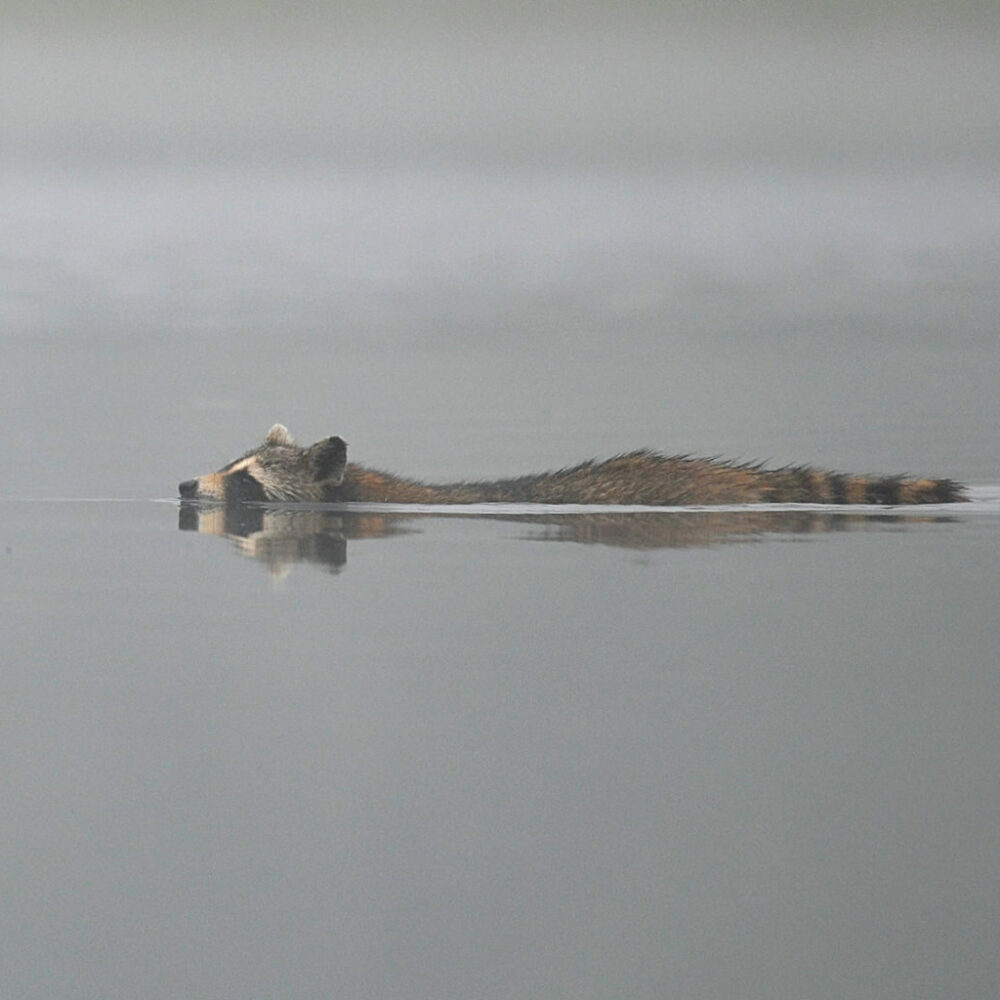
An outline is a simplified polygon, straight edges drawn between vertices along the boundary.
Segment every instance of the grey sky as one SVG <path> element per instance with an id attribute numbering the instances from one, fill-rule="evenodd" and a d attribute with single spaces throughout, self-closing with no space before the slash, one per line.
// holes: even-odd
<path id="1" fill-rule="evenodd" d="M 118 11 L 106 5 L 30 5 L 7 12 L 0 48 L 0 101 L 7 154 L 145 160 L 246 158 L 276 161 L 306 157 L 338 161 L 384 159 L 659 162 L 777 156 L 807 163 L 836 157 L 985 156 L 998 149 L 1000 121 L 1000 17 L 992 4 L 563 4 L 549 9 L 503 3 L 399 6 L 391 4 L 236 5 Z"/>

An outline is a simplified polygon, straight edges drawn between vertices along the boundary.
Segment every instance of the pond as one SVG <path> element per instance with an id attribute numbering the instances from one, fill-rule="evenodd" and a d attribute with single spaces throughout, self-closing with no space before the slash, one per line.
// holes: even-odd
<path id="1" fill-rule="evenodd" d="M 997 967 L 991 939 L 1000 872 L 995 846 L 998 800 L 996 568 L 1000 559 L 1000 506 L 982 494 L 950 510 L 589 513 L 252 508 L 236 513 L 164 502 L 3 502 L 4 767 L 5 981 L 11 996 L 380 996 L 780 996 L 945 995 L 988 995 Z"/>

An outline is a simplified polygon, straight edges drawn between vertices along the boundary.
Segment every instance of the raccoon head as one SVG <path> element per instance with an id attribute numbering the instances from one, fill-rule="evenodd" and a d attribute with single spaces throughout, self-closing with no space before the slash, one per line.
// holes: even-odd
<path id="1" fill-rule="evenodd" d="M 232 504 L 246 501 L 315 502 L 324 500 L 327 487 L 337 486 L 342 482 L 347 462 L 347 444 L 338 436 L 323 439 L 307 448 L 297 446 L 284 425 L 276 424 L 269 431 L 262 444 L 213 473 L 179 483 L 180 498 L 187 500 L 207 500 Z"/>

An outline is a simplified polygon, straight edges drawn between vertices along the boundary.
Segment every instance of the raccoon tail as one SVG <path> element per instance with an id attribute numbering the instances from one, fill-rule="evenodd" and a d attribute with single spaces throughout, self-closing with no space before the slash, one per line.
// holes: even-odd
<path id="1" fill-rule="evenodd" d="M 787 467 L 770 473 L 771 482 L 768 499 L 772 502 L 893 505 L 942 504 L 964 501 L 968 498 L 964 487 L 951 479 L 911 478 L 900 476 L 857 476 L 821 471 L 805 467 Z"/>

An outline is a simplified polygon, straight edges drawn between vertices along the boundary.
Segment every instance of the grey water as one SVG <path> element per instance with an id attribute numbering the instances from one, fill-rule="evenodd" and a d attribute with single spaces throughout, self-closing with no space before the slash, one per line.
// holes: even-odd
<path id="1" fill-rule="evenodd" d="M 985 4 L 427 4 L 176 5 L 132 11 L 95 1 L 65 9 L 9 4 L 0 16 L 0 414 L 5 474 L 0 490 L 0 873 L 0 995 L 20 998 L 315 997 L 992 997 L 1000 987 L 998 653 L 1000 570 L 1000 12 Z M 434 480 L 516 475 L 646 446 L 670 452 L 954 478 L 971 485 L 971 502 L 946 508 L 624 511 L 197 508 L 176 503 L 176 483 L 235 459 L 280 420 L 304 443 L 337 432 L 361 463 Z"/>

